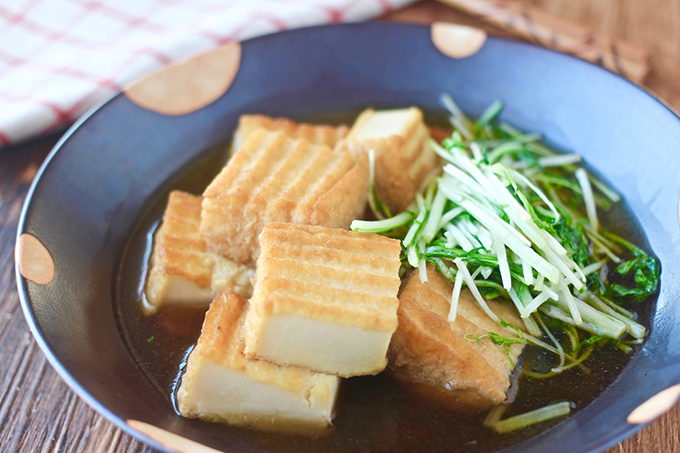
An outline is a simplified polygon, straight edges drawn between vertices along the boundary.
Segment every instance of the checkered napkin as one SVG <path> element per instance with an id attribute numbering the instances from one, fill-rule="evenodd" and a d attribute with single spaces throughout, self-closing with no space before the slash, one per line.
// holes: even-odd
<path id="1" fill-rule="evenodd" d="M 286 29 L 324 23 L 358 21 L 378 16 L 414 0 L 7 0 L 0 2 L 0 146 L 5 145 L 70 124 L 90 106 L 120 90 L 130 82 L 158 68 L 226 43 Z"/>

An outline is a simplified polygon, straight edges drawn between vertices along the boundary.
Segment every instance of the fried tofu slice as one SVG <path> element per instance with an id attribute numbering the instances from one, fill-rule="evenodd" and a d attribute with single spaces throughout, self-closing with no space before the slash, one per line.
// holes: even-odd
<path id="1" fill-rule="evenodd" d="M 324 428 L 331 424 L 339 383 L 338 377 L 312 372 L 302 368 L 281 366 L 266 361 L 246 358 L 243 327 L 248 305 L 242 297 L 230 290 L 218 294 L 207 312 L 198 342 L 189 357 L 177 396 L 181 416 L 263 429 L 286 430 L 300 430 Z"/>
<path id="2" fill-rule="evenodd" d="M 162 223 L 154 235 L 153 246 L 148 277 L 145 287 L 146 300 L 151 306 L 145 306 L 149 315 L 162 305 L 203 305 L 207 307 L 220 289 L 229 287 L 248 298 L 252 292 L 250 280 L 253 274 L 253 269 L 207 251 L 206 244 L 199 233 L 202 198 L 180 191 L 171 191 Z"/>
<path id="3" fill-rule="evenodd" d="M 413 202 L 415 194 L 427 177 L 437 171 L 439 166 L 439 159 L 428 143 L 429 131 L 424 123 L 422 111 L 415 107 L 410 108 L 378 111 L 369 108 L 359 115 L 346 138 L 337 145 L 336 150 L 340 152 L 348 152 L 355 157 L 364 156 L 372 149 L 375 156 L 375 184 L 378 195 L 382 202 L 387 205 L 393 214 L 403 211 Z"/>
<path id="4" fill-rule="evenodd" d="M 437 143 L 441 143 L 445 139 L 450 137 L 452 132 L 451 128 L 446 128 L 435 126 L 428 126 L 428 131 L 431 138 Z"/>
<path id="5" fill-rule="evenodd" d="M 399 296 L 400 303 L 398 312 L 399 326 L 392 339 L 389 351 L 389 367 L 396 378 L 407 383 L 420 393 L 459 410 L 481 410 L 504 402 L 511 383 L 510 376 L 524 345 L 512 344 L 507 355 L 503 346 L 498 345 L 487 339 L 470 341 L 490 331 L 505 337 L 514 336 L 493 321 L 481 310 L 468 289 L 462 292 L 459 301 L 456 320 L 453 324 L 448 322 L 452 285 L 428 263 L 426 283 L 422 283 L 417 271 L 411 273 Z M 503 320 L 514 326 L 523 326 L 518 317 L 503 305 L 494 301 L 487 301 L 491 310 Z"/>
<path id="6" fill-rule="evenodd" d="M 316 145 L 304 140 L 291 139 L 283 132 L 270 132 L 260 128 L 248 138 L 241 149 L 237 151 L 227 165 L 205 190 L 202 208 L 200 231 L 210 250 L 240 263 L 247 264 L 253 263 L 258 253 L 258 237 L 265 223 L 272 221 L 319 225 L 335 228 L 348 228 L 352 220 L 363 214 L 366 202 L 368 182 L 368 166 L 366 158 L 356 159 L 345 153 L 335 153 L 326 145 Z"/>
<path id="7" fill-rule="evenodd" d="M 292 138 L 297 139 L 303 139 L 318 145 L 325 145 L 333 148 L 343 138 L 347 135 L 349 128 L 345 125 L 336 126 L 311 124 L 305 123 L 298 123 L 286 118 L 276 117 L 272 117 L 256 114 L 245 114 L 240 117 L 239 121 L 239 125 L 234 137 L 233 149 L 238 150 L 252 133 L 259 129 L 265 129 L 271 131 L 282 131 Z"/>
<path id="8" fill-rule="evenodd" d="M 397 326 L 397 314 L 401 247 L 399 241 L 376 235 L 315 226 L 278 223 L 268 223 L 260 235 L 261 254 L 258 261 L 251 309 L 246 320 L 246 354 L 282 364 L 295 365 L 317 371 L 345 377 L 380 373 L 385 367 L 387 350 L 391 337 Z"/>

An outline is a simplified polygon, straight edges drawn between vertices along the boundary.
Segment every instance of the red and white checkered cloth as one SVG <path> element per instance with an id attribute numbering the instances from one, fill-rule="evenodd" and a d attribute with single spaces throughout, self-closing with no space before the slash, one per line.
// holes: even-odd
<path id="1" fill-rule="evenodd" d="M 366 20 L 380 15 L 409 3 L 414 0 L 9 0 L 0 2 L 0 146 L 70 124 L 90 106 L 118 91 L 133 80 L 158 68 L 225 43 L 286 29 L 324 23 Z"/>

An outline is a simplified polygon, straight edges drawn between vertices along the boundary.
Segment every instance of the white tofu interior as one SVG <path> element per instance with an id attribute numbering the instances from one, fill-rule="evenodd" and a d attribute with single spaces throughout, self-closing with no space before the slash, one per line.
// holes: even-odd
<path id="1" fill-rule="evenodd" d="M 394 135 L 403 135 L 404 130 L 413 120 L 413 109 L 397 109 L 395 110 L 384 110 L 374 112 L 361 126 L 354 137 L 356 140 L 365 140 L 381 138 L 385 138 Z"/>
<path id="2" fill-rule="evenodd" d="M 163 304 L 176 305 L 209 305 L 214 296 L 212 288 L 201 288 L 192 281 L 178 276 L 169 275 L 168 280 L 167 287 L 165 291 L 165 297 L 162 302 Z"/>
<path id="3" fill-rule="evenodd" d="M 246 353 L 253 353 L 258 356 L 278 363 L 293 364 L 317 371 L 346 377 L 355 375 L 374 374 L 384 369 L 387 361 L 386 355 L 392 332 L 364 330 L 360 328 L 330 323 L 292 315 L 270 315 L 263 322 L 257 344 L 253 349 L 246 348 Z"/>
<path id="4" fill-rule="evenodd" d="M 182 414 L 188 413 L 205 419 L 224 420 L 230 423 L 252 425 L 256 426 L 261 424 L 274 425 L 281 421 L 298 423 L 302 426 L 307 425 L 326 426 L 331 423 L 339 379 L 323 376 L 324 381 L 316 385 L 331 387 L 326 389 L 307 388 L 304 393 L 296 393 L 272 383 L 262 382 L 252 378 L 244 372 L 221 366 L 209 360 L 202 360 L 198 370 L 194 370 L 191 389 L 188 393 L 182 386 L 179 396 Z"/>
<path id="5" fill-rule="evenodd" d="M 246 298 L 252 296 L 252 288 L 251 279 L 254 273 L 254 269 L 234 262 L 225 258 L 212 254 L 210 258 L 214 260 L 214 266 L 212 270 L 211 287 L 203 288 L 190 279 L 175 275 L 166 274 L 164 288 L 154 288 L 163 294 L 157 306 L 145 306 L 146 314 L 152 314 L 162 305 L 187 305 L 208 307 L 218 293 L 223 289 L 231 289 Z"/>

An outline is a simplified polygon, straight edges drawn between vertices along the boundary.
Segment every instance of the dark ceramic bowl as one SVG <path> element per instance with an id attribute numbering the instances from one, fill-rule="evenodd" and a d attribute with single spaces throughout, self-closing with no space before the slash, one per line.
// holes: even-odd
<path id="1" fill-rule="evenodd" d="M 23 308 L 31 330 L 53 366 L 83 399 L 122 429 L 161 450 L 187 451 L 197 446 L 186 438 L 223 451 L 285 451 L 450 450 L 452 434 L 465 442 L 458 446 L 462 451 L 585 452 L 602 450 L 620 441 L 674 404 L 680 391 L 680 273 L 680 230 L 678 219 L 680 119 L 664 105 L 633 84 L 594 65 L 532 45 L 486 36 L 478 30 L 382 23 L 316 27 L 280 33 L 221 48 L 145 79 L 84 117 L 65 136 L 48 157 L 30 191 L 19 226 L 17 280 Z M 575 151 L 625 198 L 629 210 L 622 214 L 628 223 L 618 228 L 636 233 L 661 262 L 662 272 L 658 300 L 644 309 L 651 326 L 649 339 L 622 364 L 611 371 L 597 396 L 578 405 L 571 416 L 518 435 L 466 439 L 457 422 L 435 416 L 425 428 L 412 429 L 409 414 L 370 406 L 385 391 L 368 383 L 349 385 L 364 388 L 346 409 L 341 408 L 336 432 L 320 439 L 282 438 L 181 418 L 176 414 L 169 393 L 182 353 L 166 354 L 161 346 L 143 349 L 142 342 L 162 342 L 163 335 L 145 331 L 137 309 L 147 233 L 159 219 L 159 210 L 169 189 L 180 187 L 199 193 L 219 168 L 224 154 L 216 150 L 230 139 L 241 113 L 259 113 L 297 118 L 345 119 L 367 106 L 384 107 L 417 105 L 436 117 L 440 93 L 450 93 L 465 111 L 477 116 L 496 98 L 505 101 L 502 119 L 522 129 L 541 132 L 556 148 Z M 154 360 L 172 365 L 159 367 Z"/>

